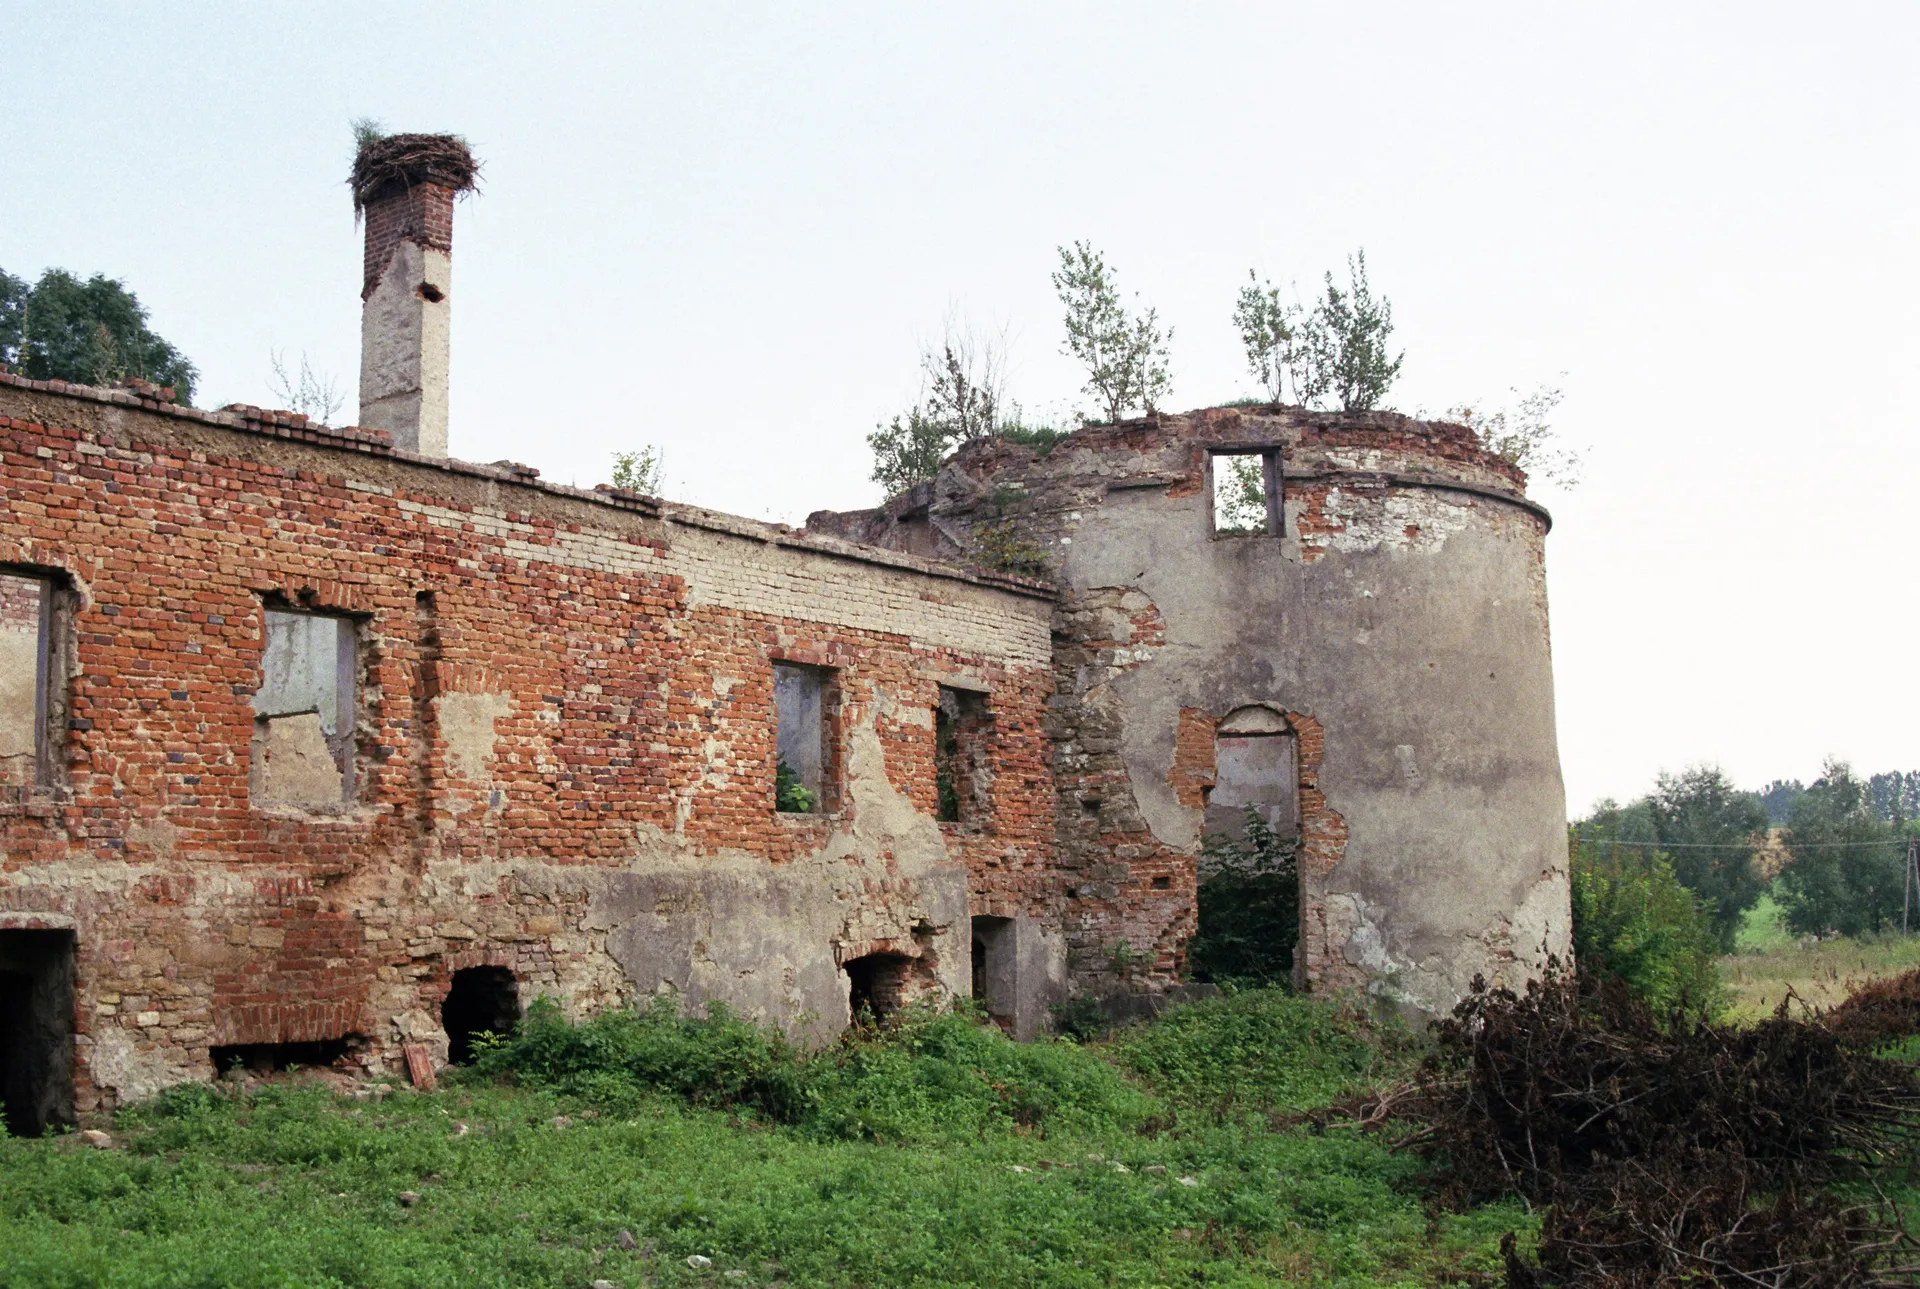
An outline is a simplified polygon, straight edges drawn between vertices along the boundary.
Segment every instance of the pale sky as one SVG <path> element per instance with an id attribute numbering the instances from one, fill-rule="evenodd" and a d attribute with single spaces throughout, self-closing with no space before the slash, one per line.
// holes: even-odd
<path id="1" fill-rule="evenodd" d="M 654 442 L 665 450 L 669 496 L 796 523 L 811 509 L 872 504 L 865 433 L 915 397 L 917 349 L 954 313 L 1009 337 L 1013 396 L 1042 416 L 1081 406 L 1048 277 L 1059 243 L 1087 238 L 1173 329 L 1175 410 L 1251 393 L 1229 312 L 1250 267 L 1310 290 L 1362 246 L 1407 356 L 1394 407 L 1436 409 L 1553 381 L 1566 392 L 1557 424 L 1588 459 L 1577 491 L 1536 490 L 1558 521 L 1547 546 L 1562 755 L 1571 811 L 1645 790 L 1658 770 L 1715 761 L 1743 784 L 1814 775 L 1829 754 L 1869 771 L 1920 766 L 1914 487 L 1920 390 L 1920 4 L 1036 4 L 49 5 L 0 0 L 0 269 L 33 277 L 48 265 L 123 278 L 204 374 L 198 403 L 268 402 L 269 352 L 304 355 L 351 396 L 357 384 L 359 240 L 346 187 L 352 117 L 466 136 L 485 165 L 484 187 L 456 216 L 452 453 L 468 460 L 516 459 L 583 486 L 606 478 L 612 451 Z"/>

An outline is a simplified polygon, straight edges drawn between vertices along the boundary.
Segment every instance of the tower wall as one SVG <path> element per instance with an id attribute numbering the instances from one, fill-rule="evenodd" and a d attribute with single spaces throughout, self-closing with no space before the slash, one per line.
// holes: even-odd
<path id="1" fill-rule="evenodd" d="M 923 546 L 935 536 L 979 557 L 1045 562 L 1063 588 L 1055 620 L 1055 693 L 1050 705 L 1065 929 L 1076 986 L 1102 993 L 1162 991 L 1180 976 L 1195 927 L 1196 859 L 1214 786 L 1216 724 L 1241 709 L 1262 709 L 1297 741 L 1302 923 L 1295 978 L 1308 989 L 1362 989 L 1421 1013 L 1448 1009 L 1476 975 L 1516 982 L 1570 944 L 1564 797 L 1557 755 L 1543 557 L 1547 512 L 1525 499 L 1521 472 L 1484 452 L 1468 430 L 1382 413 L 1344 414 L 1268 409 L 1220 409 L 1081 430 L 1045 454 L 996 439 L 969 444 L 915 503 L 843 523 L 849 537 Z M 1220 450 L 1273 453 L 1281 522 L 1278 534 L 1233 535 L 1214 532 L 1209 463 Z"/>

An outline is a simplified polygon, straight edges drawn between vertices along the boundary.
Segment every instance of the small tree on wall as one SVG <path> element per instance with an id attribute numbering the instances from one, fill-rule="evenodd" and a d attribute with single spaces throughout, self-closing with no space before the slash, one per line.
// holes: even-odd
<path id="1" fill-rule="evenodd" d="M 1305 407 L 1317 399 L 1321 391 L 1312 384 L 1318 373 L 1308 362 L 1307 329 L 1301 305 L 1285 303 L 1280 288 L 1260 279 L 1255 271 L 1249 270 L 1249 284 L 1241 288 L 1234 312 L 1234 323 L 1240 335 L 1250 369 L 1272 402 L 1285 403 L 1288 386 L 1292 385 L 1294 403 Z"/>
<path id="2" fill-rule="evenodd" d="M 664 462 L 664 453 L 657 446 L 649 444 L 636 451 L 614 453 L 611 486 L 657 497 L 662 486 L 661 474 Z"/>
<path id="3" fill-rule="evenodd" d="M 1349 259 L 1349 287 L 1345 292 L 1335 286 L 1332 273 L 1325 274 L 1325 291 L 1308 332 L 1316 361 L 1324 375 L 1326 392 L 1346 411 L 1369 410 L 1379 406 L 1399 373 L 1405 353 L 1388 358 L 1388 339 L 1392 330 L 1391 303 L 1384 297 L 1374 298 L 1367 280 L 1364 249 Z"/>
<path id="4" fill-rule="evenodd" d="M 1120 300 L 1115 273 L 1088 243 L 1078 240 L 1070 247 L 1059 247 L 1060 266 L 1051 277 L 1065 312 L 1066 340 L 1063 351 L 1084 365 L 1089 377 L 1083 389 L 1097 401 L 1096 413 L 1109 423 L 1120 421 L 1132 408 L 1152 412 L 1171 386 L 1167 352 L 1173 331 L 1159 328 L 1156 311 L 1150 307 L 1137 316 L 1130 315 Z"/>
<path id="5" fill-rule="evenodd" d="M 1368 282 L 1364 249 L 1349 258 L 1349 285 L 1344 289 L 1336 285 L 1332 273 L 1326 273 L 1324 293 L 1311 310 L 1284 302 L 1280 289 L 1250 271 L 1250 284 L 1241 289 L 1233 315 L 1251 370 L 1271 399 L 1282 403 L 1289 385 L 1297 405 L 1316 408 L 1329 402 L 1347 412 L 1379 408 L 1401 369 L 1405 353 L 1389 356 L 1388 340 L 1392 331 L 1391 303 L 1383 296 L 1375 297 Z"/>
<path id="6" fill-rule="evenodd" d="M 921 351 L 922 395 L 912 407 L 866 437 L 875 461 L 871 477 L 892 496 L 933 477 L 948 454 L 961 443 L 993 434 L 1005 428 L 1006 399 L 1004 341 L 998 337 L 978 338 L 971 329 L 950 320 L 941 344 Z"/>

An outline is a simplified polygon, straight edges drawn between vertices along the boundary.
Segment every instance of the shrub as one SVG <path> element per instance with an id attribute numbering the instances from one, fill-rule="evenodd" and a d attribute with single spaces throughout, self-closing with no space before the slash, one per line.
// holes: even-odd
<path id="1" fill-rule="evenodd" d="M 1664 856 L 1641 847 L 1575 839 L 1571 855 L 1571 893 L 1574 955 L 1582 970 L 1620 980 L 1658 1013 L 1709 1014 L 1721 1004 L 1715 961 L 1719 941 L 1694 895 L 1677 881 Z"/>
<path id="2" fill-rule="evenodd" d="M 811 1061 L 813 1100 L 805 1128 L 822 1137 L 905 1142 L 971 1140 L 991 1132 L 1021 1131 L 1044 1135 L 1058 1131 L 1129 1126 L 1147 1117 L 1154 1107 L 1108 1064 L 1070 1042 L 1015 1043 L 995 1026 L 981 1023 L 965 1012 L 915 1007 L 879 1031 L 856 1032 Z"/>
<path id="3" fill-rule="evenodd" d="M 1792 857 L 1777 882 L 1790 929 L 1805 934 L 1835 930 L 1849 936 L 1885 929 L 1899 923 L 1905 897 L 1905 841 L 1893 824 L 1875 817 L 1868 783 L 1859 779 L 1845 763 L 1829 760 L 1820 779 L 1793 801 L 1786 841 Z"/>
<path id="4" fill-rule="evenodd" d="M 1398 1043 L 1398 1031 L 1363 1029 L 1354 1017 L 1328 1001 L 1292 996 L 1278 989 L 1247 989 L 1175 1008 L 1152 1024 L 1125 1031 L 1110 1046 L 1114 1059 L 1178 1104 L 1225 1113 L 1235 1107 L 1288 1110 L 1329 1103 L 1355 1083 L 1383 1069 L 1384 1059 Z"/>
<path id="5" fill-rule="evenodd" d="M 711 1003 L 704 1019 L 682 1016 L 676 999 L 656 998 L 643 1010 L 606 1012 L 578 1025 L 568 1021 L 550 999 L 537 999 L 510 1037 L 485 1044 L 473 1066 L 477 1074 L 507 1077 L 518 1083 L 551 1087 L 591 1099 L 624 1101 L 652 1091 L 673 1093 L 698 1106 L 750 1108 L 780 1122 L 796 1122 L 808 1106 L 807 1080 L 801 1053 L 777 1033 L 736 1017 L 723 1003 Z"/>
<path id="6" fill-rule="evenodd" d="M 1487 988 L 1481 980 L 1439 1027 L 1415 1113 L 1429 1124 L 1420 1146 L 1445 1168 L 1446 1183 L 1457 1196 L 1486 1196 L 1509 1190 L 1548 1206 L 1538 1253 L 1544 1280 L 1509 1249 L 1509 1285 L 1612 1286 L 1755 1283 L 1815 1286 L 1869 1284 L 1887 1249 L 1887 1231 L 1816 1188 L 1869 1166 L 1888 1164 L 1912 1147 L 1920 1096 L 1911 1067 L 1873 1057 L 1845 1044 L 1826 1025 L 1777 1016 L 1747 1029 L 1663 1018 L 1620 979 L 1554 971 L 1521 994 Z"/>
<path id="7" fill-rule="evenodd" d="M 705 1018 L 684 1017 L 672 1000 L 656 1000 L 644 1010 L 607 1013 L 580 1024 L 569 1023 L 549 1000 L 540 1000 L 511 1037 L 488 1044 L 474 1072 L 623 1107 L 650 1093 L 673 1094 L 696 1106 L 743 1109 L 818 1137 L 919 1143 L 974 1138 L 992 1131 L 1047 1131 L 1081 1124 L 1126 1125 L 1149 1115 L 1153 1106 L 1107 1064 L 1069 1043 L 1017 1043 L 965 1013 L 913 1008 L 879 1029 L 855 1029 L 834 1047 L 808 1054 L 774 1031 L 745 1021 L 715 1002 Z"/>

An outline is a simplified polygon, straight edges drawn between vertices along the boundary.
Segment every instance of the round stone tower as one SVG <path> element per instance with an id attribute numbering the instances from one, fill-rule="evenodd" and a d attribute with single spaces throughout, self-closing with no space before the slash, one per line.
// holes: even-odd
<path id="1" fill-rule="evenodd" d="M 966 444 L 935 480 L 879 510 L 830 520 L 845 536 L 1052 577 L 1060 587 L 1051 714 L 1058 807 L 1059 926 L 1075 986 L 1104 994 L 1161 993 L 1180 977 L 1195 924 L 1196 861 L 1203 835 L 1241 827 L 1250 806 L 1299 843 L 1302 919 L 1294 979 L 1310 991 L 1355 987 L 1417 1013 L 1447 1010 L 1477 974 L 1512 984 L 1569 949 L 1565 803 L 1557 755 L 1543 557 L 1549 515 L 1524 495 L 1524 474 L 1485 451 L 1468 429 L 1385 413 L 1318 413 L 1280 406 L 1205 410 L 1080 430 L 1046 449 L 995 438 Z"/>

